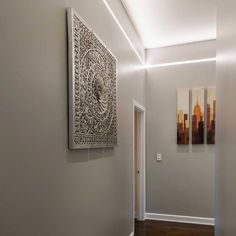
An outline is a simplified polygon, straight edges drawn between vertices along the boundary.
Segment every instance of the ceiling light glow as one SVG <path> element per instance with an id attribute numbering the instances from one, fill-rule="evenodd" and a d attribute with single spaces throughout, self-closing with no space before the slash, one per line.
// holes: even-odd
<path id="1" fill-rule="evenodd" d="M 137 51 L 135 47 L 130 39 L 126 33 L 124 29 L 117 18 L 112 10 L 108 4 L 106 0 L 103 0 L 104 3 L 111 15 L 119 27 L 121 31 L 127 40 L 133 50 L 143 66 L 145 64 L 143 60 Z"/>
<path id="2" fill-rule="evenodd" d="M 145 48 L 153 48 L 170 46 L 209 40 L 216 39 L 216 7 L 215 0 L 200 1 L 192 0 L 175 1 L 171 0 L 145 0 L 141 1 L 133 0 L 121 0 L 137 31 Z"/>
<path id="3" fill-rule="evenodd" d="M 216 60 L 215 56 L 214 58 L 209 58 L 194 60 L 181 61 L 168 63 L 164 63 L 151 65 L 145 65 L 145 68 L 148 68 L 146 69 L 151 68 L 162 67 L 173 66 L 187 64 L 202 63 L 207 62 L 216 61 Z"/>

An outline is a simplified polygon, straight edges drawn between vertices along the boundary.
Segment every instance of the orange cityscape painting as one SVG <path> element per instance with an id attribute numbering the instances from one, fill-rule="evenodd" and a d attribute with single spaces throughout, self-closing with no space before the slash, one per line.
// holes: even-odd
<path id="1" fill-rule="evenodd" d="M 216 110 L 216 88 L 214 87 L 209 87 L 207 90 L 207 144 L 215 144 L 215 128 Z"/>
<path id="2" fill-rule="evenodd" d="M 204 144 L 204 103 L 205 89 L 203 88 L 195 88 L 193 89 L 192 90 L 192 144 Z"/>
<path id="3" fill-rule="evenodd" d="M 189 144 L 189 89 L 187 88 L 179 88 L 177 92 L 177 144 Z"/>

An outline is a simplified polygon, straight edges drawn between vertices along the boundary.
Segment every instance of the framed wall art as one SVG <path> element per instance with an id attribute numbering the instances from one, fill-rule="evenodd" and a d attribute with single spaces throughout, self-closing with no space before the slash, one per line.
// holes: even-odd
<path id="1" fill-rule="evenodd" d="M 187 88 L 181 88 L 177 90 L 177 144 L 189 144 L 189 89 Z"/>
<path id="2" fill-rule="evenodd" d="M 216 113 L 216 88 L 214 87 L 208 87 L 207 90 L 207 144 L 215 144 L 215 131 Z"/>
<path id="3" fill-rule="evenodd" d="M 117 122 L 116 107 L 117 85 L 117 60 L 95 33 L 75 11 L 74 9 L 70 8 L 67 11 L 68 41 L 68 62 L 69 66 L 68 70 L 69 82 L 69 148 L 74 149 L 108 147 L 113 147 L 117 145 Z"/>
<path id="4" fill-rule="evenodd" d="M 192 111 L 192 144 L 204 144 L 204 109 L 205 93 L 205 89 L 203 88 L 193 88 L 192 91 L 192 105 L 191 103 Z"/>

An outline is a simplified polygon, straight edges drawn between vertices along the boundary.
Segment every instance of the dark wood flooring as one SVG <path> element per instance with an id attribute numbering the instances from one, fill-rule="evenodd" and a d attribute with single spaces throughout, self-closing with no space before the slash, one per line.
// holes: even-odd
<path id="1" fill-rule="evenodd" d="M 135 236 L 214 236 L 214 227 L 212 226 L 208 226 L 192 224 L 179 223 L 167 222 L 157 221 L 147 220 L 145 221 L 135 221 Z"/>

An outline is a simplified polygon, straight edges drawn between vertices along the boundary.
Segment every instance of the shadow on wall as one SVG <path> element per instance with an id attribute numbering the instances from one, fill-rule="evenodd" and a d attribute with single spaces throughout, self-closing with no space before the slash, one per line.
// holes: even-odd
<path id="1" fill-rule="evenodd" d="M 198 154 L 203 153 L 214 153 L 215 151 L 215 145 L 193 145 L 189 144 L 191 145 L 177 145 L 177 153 L 200 153 Z"/>
<path id="2" fill-rule="evenodd" d="M 67 149 L 68 154 L 67 157 L 67 161 L 68 163 L 72 163 L 87 162 L 103 158 L 110 158 L 114 156 L 115 154 L 115 149 L 113 148 L 97 148 L 93 149 L 81 149 L 73 150 Z"/>

